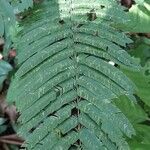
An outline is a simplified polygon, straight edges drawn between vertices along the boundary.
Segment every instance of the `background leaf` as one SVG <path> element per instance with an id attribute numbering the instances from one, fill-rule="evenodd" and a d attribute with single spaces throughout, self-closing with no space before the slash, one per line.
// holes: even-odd
<path id="1" fill-rule="evenodd" d="M 150 3 L 149 3 L 146 1 L 143 2 L 143 0 L 142 1 L 138 1 L 136 5 L 132 5 L 132 6 L 129 10 L 129 12 L 127 12 L 128 18 L 129 16 L 129 21 L 123 24 L 120 24 L 116 26 L 124 30 L 131 32 L 145 33 L 149 33 L 150 31 Z"/>

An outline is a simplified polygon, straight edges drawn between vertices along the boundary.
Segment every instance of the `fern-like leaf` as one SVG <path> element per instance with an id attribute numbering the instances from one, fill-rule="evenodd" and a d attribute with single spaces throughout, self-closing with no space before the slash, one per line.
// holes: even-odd
<path id="1" fill-rule="evenodd" d="M 135 86 L 118 68 L 107 62 L 112 61 L 127 68 L 134 69 L 140 68 L 131 57 L 122 48 L 131 41 L 125 34 L 111 26 L 111 22 L 120 22 L 122 23 L 126 21 L 126 16 L 121 6 L 119 6 L 115 0 L 78 0 L 74 1 L 70 0 L 45 0 L 42 4 L 33 9 L 32 16 L 27 18 L 23 23 L 23 30 L 17 34 L 15 44 L 19 51 L 17 56 L 19 67 L 9 90 L 7 98 L 9 102 L 15 102 L 17 108 L 21 115 L 18 120 L 20 127 L 18 133 L 27 140 L 24 145 L 27 149 L 43 150 L 64 150 L 81 148 L 87 150 L 101 150 L 105 149 L 112 150 L 128 150 L 129 146 L 125 139 L 125 136 L 131 137 L 135 133 L 133 127 L 123 113 L 112 103 L 114 98 L 125 95 L 132 100 L 134 98 Z"/>

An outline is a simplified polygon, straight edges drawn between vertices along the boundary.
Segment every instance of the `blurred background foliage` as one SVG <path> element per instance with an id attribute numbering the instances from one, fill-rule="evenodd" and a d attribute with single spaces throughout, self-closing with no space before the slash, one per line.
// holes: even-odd
<path id="1" fill-rule="evenodd" d="M 140 34 L 133 38 L 135 40 L 134 43 L 129 50 L 129 52 L 132 56 L 137 58 L 142 67 L 140 72 L 135 72 L 121 68 L 122 71 L 134 82 L 137 87 L 137 92 L 136 90 L 135 96 L 137 100 L 137 104 L 132 103 L 124 97 L 117 101 L 116 102 L 117 104 L 124 113 L 129 119 L 132 123 L 136 131 L 136 136 L 131 140 L 129 140 L 130 146 L 131 146 L 131 150 L 149 150 L 150 146 L 150 117 L 150 68 L 150 39 L 149 39 L 144 36 Z"/>

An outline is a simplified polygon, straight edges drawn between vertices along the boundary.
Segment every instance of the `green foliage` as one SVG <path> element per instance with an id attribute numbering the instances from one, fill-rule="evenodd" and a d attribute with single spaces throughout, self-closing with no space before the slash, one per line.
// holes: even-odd
<path id="1" fill-rule="evenodd" d="M 14 24 L 15 20 L 15 16 L 13 12 L 13 9 L 9 3 L 5 0 L 1 0 L 0 3 L 0 37 L 4 35 L 5 34 L 9 33 L 9 27 Z"/>
<path id="2" fill-rule="evenodd" d="M 150 22 L 150 1 L 148 0 L 137 0 L 137 4 L 132 6 L 129 10 L 128 14 L 129 18 L 129 21 L 127 23 L 118 25 L 117 26 L 124 30 L 132 32 L 147 33 L 149 33 L 150 31 L 150 26 L 149 28 Z"/>
<path id="3" fill-rule="evenodd" d="M 0 134 L 5 131 L 7 126 L 5 124 L 4 126 L 5 120 L 5 119 L 0 117 Z"/>
<path id="4" fill-rule="evenodd" d="M 17 14 L 24 11 L 25 9 L 26 11 L 29 7 L 33 7 L 33 0 L 10 0 L 11 4 L 14 9 L 14 13 Z"/>
<path id="5" fill-rule="evenodd" d="M 25 10 L 29 9 L 28 8 L 33 6 L 33 0 L 0 0 L 0 37 L 4 37 L 5 41 L 4 53 L 5 57 L 12 46 L 12 41 L 11 34 L 13 33 L 11 33 L 14 28 L 16 25 L 17 21 L 17 17 L 15 15 L 24 11 Z"/>
<path id="6" fill-rule="evenodd" d="M 145 75 L 144 72 L 145 74 L 145 70 L 143 67 L 143 71 L 139 72 L 135 72 L 124 70 L 124 71 L 129 78 L 132 79 L 132 80 L 136 85 L 138 88 L 138 90 L 136 94 L 142 99 L 144 103 L 150 107 L 150 93 L 149 95 L 150 87 L 150 76 Z"/>
<path id="7" fill-rule="evenodd" d="M 132 56 L 137 58 L 139 59 L 142 66 L 146 69 L 146 65 L 147 67 L 149 63 L 150 53 L 150 39 L 143 37 L 139 38 L 139 36 L 136 40 L 135 38 L 134 46 L 129 50 L 131 51 L 129 51 Z"/>
<path id="8" fill-rule="evenodd" d="M 139 67 L 133 59 L 121 48 L 126 46 L 126 43 L 132 42 L 124 33 L 119 31 L 111 26 L 112 22 L 124 23 L 126 20 L 126 16 L 122 8 L 115 1 L 106 0 L 96 1 L 90 0 L 86 1 L 82 0 L 74 2 L 70 0 L 67 1 L 63 0 L 48 0 L 37 6 L 32 10 L 32 15 L 26 18 L 20 31 L 15 39 L 15 45 L 19 51 L 17 56 L 19 68 L 13 80 L 7 96 L 8 102 L 15 102 L 20 115 L 18 121 L 20 125 L 18 133 L 27 140 L 23 145 L 28 149 L 43 150 L 73 149 L 82 148 L 92 150 L 107 149 L 112 150 L 123 149 L 128 150 L 129 147 L 126 141 L 125 136 L 130 138 L 135 132 L 132 126 L 128 120 L 118 107 L 112 103 L 114 98 L 124 95 L 134 101 L 135 85 L 117 68 L 107 62 L 113 61 L 117 64 L 137 71 Z"/>
<path id="9" fill-rule="evenodd" d="M 10 5 L 8 1 L 4 0 L 0 0 L 0 37 L 4 36 L 5 38 L 5 49 L 7 49 L 8 50 L 11 46 L 11 41 L 10 32 L 10 28 L 16 24 L 16 20 L 15 15 L 14 15 L 12 6 Z"/>
<path id="10" fill-rule="evenodd" d="M 127 76 L 135 83 L 138 89 L 138 91 L 136 93 L 145 104 L 150 107 L 150 97 L 149 93 L 150 89 L 150 57 L 150 40 L 145 38 L 143 38 L 136 41 L 136 47 L 130 50 L 131 55 L 132 55 L 140 59 L 140 62 L 142 66 L 142 68 L 140 72 L 134 72 L 130 70 L 122 69 Z"/>
<path id="11" fill-rule="evenodd" d="M 0 90 L 1 92 L 2 85 L 4 81 L 7 77 L 8 74 L 12 69 L 11 65 L 5 61 L 1 60 L 0 61 Z"/>
<path id="12" fill-rule="evenodd" d="M 135 46 L 130 50 L 130 54 L 135 57 L 137 57 L 140 61 L 141 65 L 143 66 L 140 72 L 134 72 L 130 70 L 127 70 L 121 67 L 121 69 L 136 85 L 138 89 L 136 93 L 137 101 L 140 105 L 135 105 L 123 97 L 119 98 L 122 100 L 118 101 L 117 99 L 116 103 L 117 105 L 129 119 L 132 123 L 136 132 L 136 136 L 130 140 L 129 141 L 129 145 L 130 143 L 131 150 L 149 150 L 150 144 L 150 138 L 149 134 L 150 130 L 149 123 L 150 101 L 150 97 L 149 93 L 150 89 L 150 59 L 149 61 L 150 55 L 150 49 L 149 44 L 150 46 L 150 40 L 145 38 L 137 38 L 134 44 Z"/>
<path id="13" fill-rule="evenodd" d="M 128 142 L 130 146 L 131 150 L 148 150 L 150 145 L 150 137 L 149 135 L 150 127 L 143 122 L 148 122 L 149 118 L 147 114 L 145 112 L 141 107 L 141 106 L 130 102 L 126 97 L 120 97 L 120 100 L 115 101 L 115 102 L 117 105 L 122 111 L 129 119 L 132 124 L 133 125 L 136 132 L 136 136 L 135 136 L 131 139 L 128 140 Z"/>
<path id="14" fill-rule="evenodd" d="M 9 34 L 9 30 L 12 25 L 13 27 L 16 23 L 16 19 L 15 14 L 17 14 L 24 11 L 25 10 L 29 9 L 28 8 L 33 6 L 33 0 L 1 0 L 0 3 L 0 37 L 1 37 L 5 34 Z M 6 35 L 6 39 L 8 36 L 10 35 Z"/>

